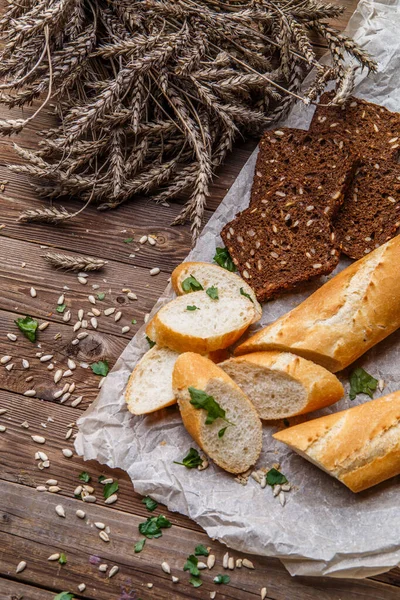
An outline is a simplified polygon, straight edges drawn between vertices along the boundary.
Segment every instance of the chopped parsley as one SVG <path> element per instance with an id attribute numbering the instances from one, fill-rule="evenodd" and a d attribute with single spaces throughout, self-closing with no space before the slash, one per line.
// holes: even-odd
<path id="1" fill-rule="evenodd" d="M 131 321 L 132 324 L 137 324 L 137 320 L 133 318 Z"/>
<path id="2" fill-rule="evenodd" d="M 82 471 L 79 476 L 79 480 L 85 482 L 83 483 L 88 483 L 91 481 L 91 477 L 88 472 Z"/>
<path id="3" fill-rule="evenodd" d="M 188 305 L 186 308 L 187 311 L 191 311 L 200 310 L 199 307 L 198 307 L 194 305 Z"/>
<path id="4" fill-rule="evenodd" d="M 150 347 L 150 349 L 154 347 L 156 344 L 157 343 L 152 340 L 146 335 L 145 337 Z"/>
<path id="5" fill-rule="evenodd" d="M 207 295 L 212 299 L 214 300 L 218 300 L 219 298 L 218 292 L 218 288 L 214 286 L 212 286 L 206 290 Z"/>
<path id="6" fill-rule="evenodd" d="M 134 239 L 133 237 L 130 237 L 123 240 L 123 242 L 127 244 L 130 243 L 131 243 L 135 240 Z"/>
<path id="7" fill-rule="evenodd" d="M 61 314 L 64 313 L 64 312 L 66 308 L 66 304 L 61 304 L 56 307 L 56 311 Z"/>
<path id="8" fill-rule="evenodd" d="M 65 554 L 64 553 L 60 553 L 60 555 L 58 561 L 60 565 L 65 565 L 67 562 L 67 558 Z"/>
<path id="9" fill-rule="evenodd" d="M 142 502 L 150 512 L 154 511 L 158 506 L 158 503 L 150 497 L 148 496 L 147 496 L 142 499 Z"/>
<path id="10" fill-rule="evenodd" d="M 162 537 L 162 529 L 166 528 L 170 528 L 172 525 L 168 519 L 162 515 L 159 515 L 154 517 L 150 517 L 144 522 L 139 524 L 138 528 L 140 533 L 149 539 Z"/>
<path id="11" fill-rule="evenodd" d="M 67 592 L 63 591 L 65 592 L 61 592 L 55 596 L 53 600 L 74 600 L 74 594 Z"/>
<path id="12" fill-rule="evenodd" d="M 213 424 L 216 419 L 220 418 L 227 422 L 230 425 L 234 425 L 225 418 L 226 414 L 225 410 L 217 403 L 213 397 L 209 395 L 205 392 L 197 389 L 192 386 L 188 388 L 191 399 L 190 402 L 196 409 L 202 409 L 206 411 L 207 415 L 205 423 L 207 425 Z"/>
<path id="13" fill-rule="evenodd" d="M 187 455 L 183 458 L 182 462 L 180 462 L 174 461 L 174 464 L 182 465 L 189 469 L 196 468 L 201 465 L 203 461 L 199 454 L 197 450 L 191 447 Z"/>
<path id="14" fill-rule="evenodd" d="M 117 481 L 113 481 L 115 482 L 109 483 L 104 485 L 103 490 L 103 495 L 105 500 L 115 493 L 119 490 L 119 485 Z"/>
<path id="15" fill-rule="evenodd" d="M 231 272 L 236 272 L 236 267 L 233 262 L 228 250 L 226 247 L 222 248 L 217 247 L 213 260 L 220 266 Z"/>
<path id="16" fill-rule="evenodd" d="M 105 294 L 106 293 L 102 292 L 98 294 L 97 295 L 97 299 L 101 301 L 103 301 L 105 298 Z"/>
<path id="17" fill-rule="evenodd" d="M 274 468 L 271 468 L 266 474 L 266 480 L 267 484 L 273 487 L 273 486 L 282 484 L 287 483 L 287 479 L 286 478 L 281 472 Z"/>
<path id="18" fill-rule="evenodd" d="M 226 431 L 227 427 L 227 426 L 223 428 L 221 428 L 218 432 L 218 438 L 222 438 L 224 435 Z"/>
<path id="19" fill-rule="evenodd" d="M 203 545 L 201 544 L 195 547 L 195 552 L 194 552 L 196 556 L 203 556 L 207 557 L 209 556 L 209 552 L 207 548 Z"/>
<path id="20" fill-rule="evenodd" d="M 185 293 L 189 293 L 195 291 L 200 291 L 204 289 L 202 285 L 191 275 L 184 280 L 183 279 L 182 285 L 181 283 L 182 288 Z"/>
<path id="21" fill-rule="evenodd" d="M 356 368 L 350 376 L 350 395 L 349 393 L 350 400 L 354 400 L 358 394 L 366 394 L 370 397 L 373 398 L 373 393 L 377 388 L 378 380 L 373 377 L 366 372 L 363 368 Z"/>
<path id="22" fill-rule="evenodd" d="M 108 374 L 109 370 L 109 366 L 107 361 L 105 359 L 104 361 L 100 361 L 91 364 L 91 368 L 94 374 L 99 375 L 104 377 Z"/>
<path id="23" fill-rule="evenodd" d="M 135 543 L 134 550 L 135 553 L 139 553 L 142 551 L 146 541 L 146 538 L 144 538 Z"/>
<path id="24" fill-rule="evenodd" d="M 36 334 L 38 326 L 38 322 L 31 317 L 27 316 L 24 318 L 19 318 L 15 320 L 15 323 L 23 334 L 32 342 L 36 342 Z"/>
<path id="25" fill-rule="evenodd" d="M 219 584 L 228 584 L 230 581 L 230 577 L 227 575 L 223 575 L 219 574 L 213 579 L 214 583 Z"/>
<path id="26" fill-rule="evenodd" d="M 196 556 L 192 554 L 187 559 L 184 565 L 183 570 L 185 571 L 189 571 L 190 574 L 196 577 L 200 577 L 200 572 L 197 566 L 198 564 L 198 560 Z"/>
<path id="27" fill-rule="evenodd" d="M 254 302 L 252 298 L 249 294 L 245 292 L 243 287 L 241 287 L 240 290 L 240 294 L 245 297 L 248 298 L 254 305 Z"/>
<path id="28" fill-rule="evenodd" d="M 194 587 L 197 588 L 201 586 L 202 584 L 202 582 L 200 578 L 201 577 L 197 577 L 193 576 L 189 579 L 189 583 Z"/>

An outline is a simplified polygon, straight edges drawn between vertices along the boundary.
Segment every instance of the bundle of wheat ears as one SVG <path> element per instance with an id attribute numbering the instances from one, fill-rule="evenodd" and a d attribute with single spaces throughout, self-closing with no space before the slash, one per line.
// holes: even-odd
<path id="1" fill-rule="evenodd" d="M 73 196 L 81 198 L 84 205 L 95 202 L 99 210 L 113 208 L 137 196 L 149 195 L 159 203 L 185 194 L 188 199 L 175 223 L 191 220 L 193 237 L 199 234 L 210 181 L 238 136 L 255 135 L 284 115 L 294 101 L 314 102 L 330 80 L 336 80 L 336 103 L 344 102 L 351 92 L 356 68 L 375 70 L 375 63 L 354 41 L 330 27 L 327 20 L 342 13 L 343 8 L 313 0 L 37 0 L 8 0 L 8 10 L 0 21 L 0 32 L 5 44 L 0 56 L 0 101 L 9 107 L 22 107 L 39 98 L 40 106 L 29 119 L 0 119 L 0 134 L 9 135 L 20 132 L 48 104 L 54 108 L 60 125 L 42 133 L 39 152 L 15 148 L 27 163 L 9 168 L 33 176 L 37 193 L 46 198 Z M 20 216 L 22 220 L 60 223 L 78 214 L 52 208 L 29 211 Z M 325 38 L 332 57 L 332 66 L 322 66 L 316 61 L 309 37 L 315 33 Z M 310 67 L 316 67 L 316 76 L 310 88 L 300 95 L 300 86 Z"/>

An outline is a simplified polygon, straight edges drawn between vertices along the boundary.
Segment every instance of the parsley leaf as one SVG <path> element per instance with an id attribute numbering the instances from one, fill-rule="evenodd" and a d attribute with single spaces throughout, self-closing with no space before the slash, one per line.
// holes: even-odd
<path id="1" fill-rule="evenodd" d="M 226 413 L 224 409 L 218 404 L 212 396 L 209 396 L 206 392 L 197 389 L 192 386 L 188 388 L 191 398 L 190 402 L 195 408 L 199 409 L 203 409 L 207 411 L 207 415 L 205 423 L 207 425 L 214 423 L 215 419 L 221 418 L 231 425 L 234 425 L 225 418 Z"/>
<path id="2" fill-rule="evenodd" d="M 185 293 L 189 293 L 195 291 L 200 291 L 204 289 L 202 285 L 191 275 L 184 280 L 183 279 L 182 285 L 181 283 L 182 288 Z"/>
<path id="3" fill-rule="evenodd" d="M 67 592 L 61 592 L 55 596 L 53 600 L 74 600 L 74 594 Z"/>
<path id="4" fill-rule="evenodd" d="M 158 506 L 158 503 L 150 497 L 148 496 L 147 496 L 142 499 L 142 502 L 150 512 L 154 511 Z"/>
<path id="5" fill-rule="evenodd" d="M 199 307 L 198 307 L 194 305 L 188 305 L 186 308 L 186 310 L 191 311 L 200 310 Z"/>
<path id="6" fill-rule="evenodd" d="M 91 477 L 88 473 L 84 471 L 85 472 L 81 472 L 79 476 L 79 480 L 83 481 L 85 483 L 89 483 L 91 481 Z"/>
<path id="7" fill-rule="evenodd" d="M 56 307 L 56 311 L 61 314 L 64 313 L 64 312 L 66 308 L 66 304 L 61 304 Z"/>
<path id="8" fill-rule="evenodd" d="M 170 528 L 172 525 L 170 521 L 162 515 L 153 517 L 149 517 L 145 522 L 139 524 L 139 532 L 147 538 L 150 539 L 154 538 L 158 538 L 162 536 L 162 528 Z"/>
<path id="9" fill-rule="evenodd" d="M 150 347 L 150 349 L 154 347 L 156 344 L 157 343 L 152 340 L 146 335 L 145 337 Z"/>
<path id="10" fill-rule="evenodd" d="M 133 324 L 137 324 L 137 320 L 133 318 L 131 322 Z"/>
<path id="11" fill-rule="evenodd" d="M 106 293 L 102 292 L 98 294 L 97 295 L 97 299 L 101 301 L 105 299 L 105 294 Z"/>
<path id="12" fill-rule="evenodd" d="M 218 300 L 219 299 L 218 292 L 218 288 L 214 286 L 212 286 L 206 290 L 207 295 L 212 299 L 214 300 Z"/>
<path id="13" fill-rule="evenodd" d="M 198 560 L 196 556 L 192 554 L 187 559 L 184 565 L 183 570 L 185 571 L 189 571 L 192 576 L 198 577 L 200 576 L 200 572 L 197 566 L 198 562 Z"/>
<path id="14" fill-rule="evenodd" d="M 286 478 L 281 472 L 274 468 L 272 468 L 267 472 L 266 477 L 267 484 L 271 486 L 274 486 L 278 484 L 282 484 L 287 483 L 287 479 Z"/>
<path id="15" fill-rule="evenodd" d="M 146 541 L 146 538 L 144 538 L 135 543 L 134 550 L 135 553 L 139 553 L 142 551 Z"/>
<path id="16" fill-rule="evenodd" d="M 191 447 L 187 455 L 183 458 L 182 462 L 180 462 L 174 461 L 174 464 L 182 465 L 188 468 L 189 469 L 195 468 L 201 465 L 203 461 L 199 454 L 197 450 Z"/>
<path id="17" fill-rule="evenodd" d="M 34 320 L 29 315 L 24 318 L 19 318 L 15 320 L 15 323 L 23 334 L 32 342 L 36 342 L 36 333 L 38 326 L 38 321 Z"/>
<path id="18" fill-rule="evenodd" d="M 59 564 L 64 565 L 67 563 L 67 559 L 65 554 L 64 553 L 60 553 L 60 556 L 58 560 Z"/>
<path id="19" fill-rule="evenodd" d="M 104 361 L 100 361 L 91 364 L 91 368 L 94 374 L 99 375 L 104 377 L 108 374 L 109 370 L 109 366 L 107 361 L 105 359 Z"/>
<path id="20" fill-rule="evenodd" d="M 226 431 L 227 427 L 225 427 L 221 429 L 218 432 L 218 438 L 222 438 L 224 435 Z"/>
<path id="21" fill-rule="evenodd" d="M 131 243 L 135 240 L 134 239 L 133 237 L 130 237 L 123 240 L 123 242 L 127 244 L 130 243 Z"/>
<path id="22" fill-rule="evenodd" d="M 356 368 L 350 376 L 350 400 L 354 400 L 358 394 L 366 394 L 370 397 L 373 398 L 373 393 L 376 389 L 378 384 L 378 380 L 368 374 L 365 370 L 361 368 Z"/>
<path id="23" fill-rule="evenodd" d="M 208 557 L 209 556 L 209 552 L 205 546 L 203 545 L 199 545 L 195 547 L 195 555 L 198 556 L 204 556 Z"/>
<path id="24" fill-rule="evenodd" d="M 200 577 L 194 577 L 194 576 L 189 579 L 189 583 L 194 587 L 197 588 L 201 586 L 202 585 L 202 581 L 201 581 Z"/>
<path id="25" fill-rule="evenodd" d="M 254 302 L 252 298 L 249 294 L 245 292 L 243 287 L 241 287 L 240 290 L 240 294 L 245 297 L 248 298 L 254 305 Z"/>
<path id="26" fill-rule="evenodd" d="M 236 271 L 236 267 L 233 262 L 228 250 L 226 247 L 222 248 L 216 247 L 216 253 L 213 259 L 218 265 L 224 268 L 229 271 L 234 272 Z"/>
<path id="27" fill-rule="evenodd" d="M 119 486 L 117 481 L 113 481 L 115 482 L 109 483 L 104 485 L 103 489 L 103 493 L 104 499 L 108 499 L 108 498 L 119 490 Z"/>
<path id="28" fill-rule="evenodd" d="M 213 579 L 214 583 L 219 584 L 228 584 L 230 581 L 230 577 L 227 575 L 223 575 L 219 574 Z"/>

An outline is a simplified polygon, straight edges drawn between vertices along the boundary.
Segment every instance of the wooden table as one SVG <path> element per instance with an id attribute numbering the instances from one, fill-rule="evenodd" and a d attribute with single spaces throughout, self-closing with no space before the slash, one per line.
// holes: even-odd
<path id="1" fill-rule="evenodd" d="M 328 579 L 292 578 L 277 559 L 252 559 L 256 568 L 230 570 L 231 584 L 218 587 L 211 580 L 222 571 L 222 557 L 227 548 L 209 540 L 200 527 L 188 519 L 159 507 L 155 512 L 165 514 L 173 524 L 159 539 L 148 542 L 140 554 L 134 554 L 134 543 L 139 539 L 138 526 L 149 514 L 125 473 L 108 469 L 95 462 L 84 463 L 78 456 L 64 457 L 62 449 L 72 449 L 76 420 L 96 397 L 100 378 L 79 364 L 106 358 L 113 363 L 164 289 L 172 269 L 183 260 L 190 247 L 189 227 L 169 227 L 170 223 L 180 210 L 180 205 L 156 206 L 147 198 L 108 213 L 88 209 L 74 221 L 61 227 L 16 224 L 16 218 L 23 209 L 41 205 L 26 177 L 8 172 L 6 164 L 17 160 L 9 140 L 0 139 L 0 180 L 8 181 L 4 192 L 0 194 L 0 224 L 5 225 L 0 234 L 0 356 L 11 355 L 14 368 L 10 371 L 0 366 L 0 409 L 7 409 L 0 419 L 6 430 L 0 436 L 0 600 L 52 600 L 59 591 L 73 591 L 79 599 L 108 600 L 208 598 L 210 591 L 217 590 L 217 599 L 260 598 L 261 588 L 266 587 L 269 600 L 394 600 L 400 598 L 400 571 L 396 569 L 384 575 L 361 581 Z M 73 254 L 84 253 L 109 260 L 104 272 L 90 275 L 87 285 L 80 284 L 75 275 L 53 270 L 42 259 L 46 246 Z M 105 299 L 97 303 L 98 308 L 118 307 L 124 315 L 117 324 L 112 317 L 100 317 L 98 329 L 77 345 L 71 345 L 78 309 L 91 310 L 88 294 L 105 292 Z M 256 143 L 250 142 L 239 145 L 215 180 L 206 216 L 208 220 L 231 185 Z M 217 566 L 203 575 L 204 585 L 197 590 L 188 584 L 188 574 L 182 571 L 185 560 L 198 544 L 210 545 L 217 558 Z M 34 345 L 20 334 L 14 343 L 6 337 L 8 332 L 17 333 L 13 319 L 28 314 L 50 323 Z M 78 366 L 67 382 L 76 381 L 76 390 L 64 404 L 53 400 L 55 368 L 67 369 L 67 356 L 73 356 Z M 95 504 L 87 504 L 74 497 L 74 490 L 80 484 L 79 473 L 88 472 L 98 500 Z M 104 504 L 99 475 L 119 480 L 118 502 L 109 507 Z M 38 125 L 49 124 L 52 117 L 43 112 L 32 126 L 19 136 L 18 144 L 35 148 Z M 63 292 L 73 317 L 67 324 L 56 311 L 57 299 Z M 98 569 L 99 562 L 119 566 L 119 572 L 111 579 Z M 110 543 L 101 540 L 94 522 L 101 522 L 110 527 Z M 37 491 L 48 479 L 56 479 L 60 492 L 54 493 Z M 46 452 L 51 466 L 40 470 L 34 454 L 39 451 Z M 37 352 L 53 354 L 54 371 L 47 370 L 48 363 L 40 362 Z M 356 4 L 355 0 L 347 0 L 347 11 L 337 24 L 343 28 Z M 154 234 L 158 240 L 155 246 L 136 243 L 143 234 Z M 180 582 L 175 584 L 161 568 L 162 561 L 167 561 Z M 63 552 L 68 557 L 65 566 L 47 559 L 50 555 Z M 137 293 L 138 301 L 130 301 L 121 290 L 126 287 Z M 54 510 L 58 503 L 64 507 L 66 518 L 59 517 Z M 75 514 L 77 509 L 84 509 L 88 517 L 81 521 Z M 84 400 L 75 408 L 71 407 L 71 401 L 82 394 Z M 42 446 L 31 439 L 36 435 L 44 436 L 46 441 Z M 26 569 L 16 575 L 16 566 L 26 560 Z M 149 270 L 160 266 L 160 275 L 151 278 Z M 35 397 L 23 396 L 25 390 L 36 389 Z M 29 360 L 30 369 L 22 369 L 22 358 Z M 120 328 L 131 324 L 131 331 L 124 335 Z M 30 294 L 31 286 L 38 290 L 35 299 Z M 77 592 L 80 583 L 87 585 L 85 591 Z M 316 48 L 321 54 L 325 48 L 316 42 Z M 3 108 L 1 117 L 10 116 Z M 133 236 L 134 243 L 123 242 Z M 93 292 L 92 284 L 100 286 Z"/>

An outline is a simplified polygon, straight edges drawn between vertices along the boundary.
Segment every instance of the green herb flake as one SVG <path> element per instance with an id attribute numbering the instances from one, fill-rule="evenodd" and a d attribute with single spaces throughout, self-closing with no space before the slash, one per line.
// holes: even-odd
<path id="1" fill-rule="evenodd" d="M 378 380 L 373 377 L 366 372 L 363 368 L 356 368 L 350 376 L 350 392 L 349 396 L 352 401 L 355 399 L 358 394 L 367 394 L 371 398 L 373 397 L 373 393 L 377 388 Z"/>
<path id="2" fill-rule="evenodd" d="M 142 502 L 150 512 L 154 511 L 158 506 L 158 503 L 150 497 L 148 496 L 147 496 L 142 499 Z"/>
<path id="3" fill-rule="evenodd" d="M 228 250 L 226 247 L 222 248 L 217 247 L 213 260 L 220 266 L 231 272 L 236 272 L 236 267 L 233 262 Z"/>
<path id="4" fill-rule="evenodd" d="M 183 458 L 182 462 L 180 462 L 174 461 L 174 464 L 182 465 L 189 469 L 195 468 L 201 465 L 203 461 L 199 454 L 197 450 L 191 447 L 187 455 Z"/>
<path id="5" fill-rule="evenodd" d="M 136 319 L 132 319 L 131 322 L 133 324 L 137 324 L 137 320 Z"/>
<path id="6" fill-rule="evenodd" d="M 220 574 L 213 578 L 214 583 L 219 584 L 228 584 L 230 581 L 230 577 L 227 575 L 222 575 Z"/>
<path id="7" fill-rule="evenodd" d="M 189 571 L 192 576 L 198 577 L 200 576 L 200 572 L 197 566 L 198 562 L 198 560 L 196 556 L 192 554 L 187 559 L 184 565 L 183 570 L 185 571 Z"/>
<path id="8" fill-rule="evenodd" d="M 183 281 L 181 285 L 182 288 L 185 293 L 189 293 L 195 291 L 200 291 L 204 289 L 202 285 L 191 275 L 184 280 Z"/>
<path id="9" fill-rule="evenodd" d="M 248 298 L 254 305 L 254 300 L 252 298 L 249 294 L 245 292 L 243 287 L 241 287 L 240 290 L 240 294 L 245 297 Z"/>
<path id="10" fill-rule="evenodd" d="M 266 480 L 267 484 L 273 487 L 274 486 L 279 484 L 280 485 L 288 482 L 286 478 L 281 472 L 274 468 L 271 468 L 266 474 Z"/>
<path id="11" fill-rule="evenodd" d="M 67 592 L 66 593 L 65 591 L 58 594 L 54 597 L 54 600 L 74 600 L 74 594 Z"/>
<path id="12" fill-rule="evenodd" d="M 23 334 L 32 342 L 36 342 L 36 334 L 38 326 L 38 322 L 31 317 L 27 316 L 24 318 L 19 318 L 15 320 L 15 323 Z"/>
<path id="13" fill-rule="evenodd" d="M 194 305 L 188 305 L 186 308 L 186 310 L 191 311 L 200 310 L 199 307 L 198 307 Z"/>
<path id="14" fill-rule="evenodd" d="M 88 474 L 89 473 L 84 471 L 79 474 L 79 480 L 83 481 L 85 483 L 89 483 L 91 480 L 91 476 Z"/>
<path id="15" fill-rule="evenodd" d="M 105 294 L 106 293 L 102 292 L 98 294 L 97 293 L 97 298 L 99 301 L 103 301 L 105 298 Z"/>
<path id="16" fill-rule="evenodd" d="M 131 243 L 135 240 L 134 239 L 133 237 L 130 237 L 123 240 L 123 242 L 127 244 L 130 243 Z"/>
<path id="17" fill-rule="evenodd" d="M 216 419 L 220 418 L 224 420 L 228 423 L 232 425 L 225 417 L 226 414 L 224 409 L 218 404 L 212 396 L 209 396 L 206 392 L 197 389 L 192 386 L 188 388 L 191 398 L 190 403 L 197 409 L 204 409 L 207 413 L 205 424 L 208 425 L 212 424 Z"/>
<path id="18" fill-rule="evenodd" d="M 226 431 L 227 427 L 225 427 L 221 429 L 218 432 L 218 438 L 222 438 L 224 435 Z"/>
<path id="19" fill-rule="evenodd" d="M 201 587 L 202 583 L 200 577 L 196 577 L 192 576 L 189 580 L 189 582 L 192 586 L 196 588 Z"/>
<path id="20" fill-rule="evenodd" d="M 114 482 L 104 485 L 103 489 L 103 493 L 104 499 L 108 499 L 108 498 L 119 490 L 119 486 L 117 481 L 114 481 Z"/>
<path id="21" fill-rule="evenodd" d="M 150 347 L 150 349 L 153 348 L 156 344 L 157 343 L 152 340 L 146 335 L 145 337 Z"/>
<path id="22" fill-rule="evenodd" d="M 212 299 L 214 300 L 218 300 L 219 298 L 218 292 L 218 288 L 214 286 L 212 286 L 206 290 L 207 295 Z"/>
<path id="23" fill-rule="evenodd" d="M 103 475 L 100 475 L 98 478 L 98 482 L 100 483 L 105 479 L 107 478 Z"/>
<path id="24" fill-rule="evenodd" d="M 144 538 L 135 543 L 134 550 L 135 553 L 139 553 L 143 550 L 146 540 L 146 538 Z"/>
<path id="25" fill-rule="evenodd" d="M 108 373 L 109 371 L 109 367 L 108 363 L 105 359 L 104 361 L 100 361 L 91 364 L 91 368 L 94 374 L 105 377 Z"/>
<path id="26" fill-rule="evenodd" d="M 67 563 L 67 558 L 65 554 L 64 553 L 60 553 L 60 556 L 58 560 L 59 564 L 64 565 Z"/>
<path id="27" fill-rule="evenodd" d="M 162 537 L 162 529 L 166 528 L 170 528 L 172 525 L 168 519 L 162 515 L 159 515 L 154 517 L 149 517 L 146 522 L 140 523 L 138 527 L 140 533 L 149 539 Z"/>
<path id="28" fill-rule="evenodd" d="M 199 544 L 201 545 L 196 546 L 195 549 L 195 555 L 198 556 L 203 556 L 207 557 L 209 556 L 209 552 L 207 548 L 203 545 Z"/>
<path id="29" fill-rule="evenodd" d="M 61 314 L 64 313 L 64 312 L 66 308 L 66 304 L 61 304 L 56 307 L 56 311 Z"/>

